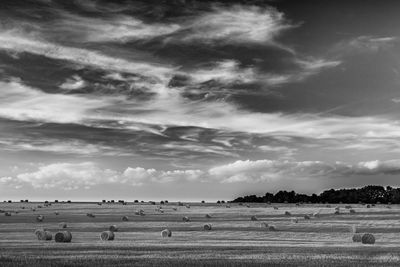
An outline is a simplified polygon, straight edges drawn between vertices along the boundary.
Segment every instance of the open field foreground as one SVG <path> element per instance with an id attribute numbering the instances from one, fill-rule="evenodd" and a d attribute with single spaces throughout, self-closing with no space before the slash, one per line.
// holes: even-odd
<path id="1" fill-rule="evenodd" d="M 73 203 L 54 203 L 46 208 L 42 203 L 1 203 L 0 226 L 0 266 L 264 266 L 268 265 L 275 266 L 398 266 L 400 262 L 400 205 L 378 205 L 368 208 L 362 205 L 351 205 L 356 212 L 352 215 L 344 204 L 340 204 L 340 214 L 334 214 L 336 206 L 306 204 L 298 206 L 291 204 L 250 204 L 250 206 L 233 204 L 228 207 L 224 204 L 199 204 L 191 203 L 190 207 L 179 206 L 175 203 L 161 205 L 163 213 L 159 209 L 160 205 L 136 203 L 121 204 Z M 65 222 L 72 235 L 72 243 L 55 243 L 54 234 L 59 230 L 60 222 Z M 361 233 L 373 233 L 377 242 L 373 245 L 352 242 L 353 226 Z M 118 225 L 118 230 L 113 241 L 100 241 L 100 233 L 109 229 L 109 225 Z M 44 228 L 53 234 L 52 241 L 39 241 L 33 232 L 39 228 Z M 167 228 L 172 231 L 172 237 L 161 237 L 161 231 Z M 203 228 L 206 223 L 211 223 L 212 228 L 209 232 Z M 262 223 L 275 226 L 276 231 L 272 231 Z M 41 223 L 35 219 L 39 215 L 43 215 L 44 219 Z M 144 215 L 135 215 L 135 211 L 144 210 Z M 181 219 L 187 215 L 191 221 L 185 222 Z M 11 216 L 4 216 L 6 211 L 12 211 Z M 122 216 L 128 216 L 129 221 L 122 221 Z M 257 220 L 251 220 L 251 216 L 256 216 Z M 86 216 L 91 212 L 95 217 Z M 284 215 L 287 210 L 292 215 Z M 311 216 L 319 210 L 319 215 Z M 308 213 L 310 220 L 304 218 Z M 205 218 L 208 213 L 212 218 Z"/>

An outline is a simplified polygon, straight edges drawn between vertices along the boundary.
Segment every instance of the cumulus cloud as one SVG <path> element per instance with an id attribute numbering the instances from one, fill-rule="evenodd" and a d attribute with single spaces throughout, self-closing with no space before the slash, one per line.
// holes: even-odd
<path id="1" fill-rule="evenodd" d="M 358 175 L 383 175 L 381 174 L 394 175 L 400 173 L 400 160 L 379 161 L 379 160 L 374 161 L 360 162 L 356 164 L 349 164 L 341 162 L 337 162 L 330 164 L 325 162 L 317 161 L 261 160 L 252 161 L 248 160 L 245 161 L 241 160 L 225 165 L 215 167 L 208 170 L 211 177 L 218 180 L 223 183 L 246 182 L 258 182 L 273 181 L 286 178 L 298 179 L 305 178 L 317 178 L 344 177 Z"/>
<path id="2" fill-rule="evenodd" d="M 0 183 L 13 187 L 31 186 L 34 188 L 42 188 L 47 189 L 56 188 L 66 190 L 72 190 L 84 188 L 87 189 L 97 185 L 112 184 L 134 186 L 140 186 L 144 184 L 159 183 L 167 183 L 187 181 L 198 181 L 203 174 L 201 170 L 184 170 L 162 171 L 151 169 L 147 169 L 140 167 L 127 167 L 123 172 L 102 168 L 97 164 L 93 162 L 84 162 L 82 163 L 57 163 L 41 166 L 36 171 L 21 173 L 13 177 L 0 177 Z"/>
<path id="3" fill-rule="evenodd" d="M 94 186 L 108 184 L 134 186 L 141 186 L 146 184 L 163 183 L 199 182 L 222 183 L 252 183 L 275 182 L 288 178 L 293 179 L 301 179 L 346 177 L 380 175 L 396 175 L 400 173 L 400 160 L 374 161 L 368 161 L 351 164 L 340 162 L 330 163 L 318 161 L 265 160 L 239 160 L 232 163 L 211 168 L 206 171 L 200 170 L 172 170 L 168 171 L 135 167 L 128 167 L 123 172 L 102 168 L 93 162 L 73 163 L 56 163 L 39 167 L 37 171 L 27 172 L 18 174 L 14 177 L 0 177 L 0 183 L 5 185 L 19 188 L 27 185 L 36 188 L 58 188 L 69 190 L 84 188 L 88 189 Z"/>

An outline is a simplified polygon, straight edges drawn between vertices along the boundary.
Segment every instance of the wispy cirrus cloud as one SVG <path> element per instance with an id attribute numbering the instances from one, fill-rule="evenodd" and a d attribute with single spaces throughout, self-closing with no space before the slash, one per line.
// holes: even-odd
<path id="1" fill-rule="evenodd" d="M 276 39 L 282 31 L 297 27 L 285 19 L 284 14 L 271 7 L 265 7 L 238 5 L 215 6 L 206 11 L 201 11 L 195 15 L 191 14 L 171 22 L 157 23 L 147 23 L 138 17 L 116 14 L 101 19 L 99 18 L 80 16 L 63 11 L 59 15 L 59 19 L 54 21 L 51 27 L 44 26 L 48 33 L 60 39 L 71 38 L 73 42 L 115 42 L 124 43 L 132 41 L 147 41 L 157 38 L 161 38 L 162 42 L 183 43 L 203 42 L 209 45 L 228 44 L 256 44 L 273 46 L 288 50 L 289 48 L 277 42 Z M 62 31 L 67 35 L 58 35 Z"/>
<path id="2" fill-rule="evenodd" d="M 211 12 L 205 13 L 186 24 L 186 29 L 185 33 L 178 37 L 171 37 L 172 41 L 195 42 L 201 41 L 214 44 L 239 43 L 251 43 L 280 46 L 276 41 L 276 37 L 283 31 L 294 27 L 285 19 L 284 14 L 273 8 L 262 8 L 254 6 L 243 6 L 238 5 L 230 7 L 215 7 Z"/>
<path id="3" fill-rule="evenodd" d="M 2 30 L 0 33 L 0 50 L 9 51 L 19 53 L 27 52 L 32 54 L 39 55 L 58 60 L 65 60 L 80 65 L 98 68 L 106 70 L 111 70 L 132 73 L 145 73 L 147 77 L 151 78 L 158 82 L 168 80 L 171 73 L 171 68 L 154 63 L 139 61 L 135 62 L 129 61 L 124 59 L 103 54 L 103 53 L 87 49 L 65 46 L 49 42 L 38 36 L 14 29 L 15 30 Z"/>

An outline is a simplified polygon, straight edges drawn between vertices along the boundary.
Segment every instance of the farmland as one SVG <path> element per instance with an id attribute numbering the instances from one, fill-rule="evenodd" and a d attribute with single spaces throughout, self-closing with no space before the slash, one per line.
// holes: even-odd
<path id="1" fill-rule="evenodd" d="M 334 214 L 336 205 L 329 206 L 324 204 L 303 204 L 299 206 L 292 204 L 242 204 L 209 204 L 191 203 L 188 207 L 171 203 L 163 205 L 151 205 L 147 203 L 129 203 L 125 205 L 118 203 L 54 203 L 46 208 L 42 203 L 0 203 L 0 210 L 12 212 L 10 217 L 0 212 L 0 266 L 263 266 L 267 265 L 278 266 L 322 266 L 397 266 L 400 262 L 400 205 L 378 205 L 368 208 L 364 205 L 351 205 L 356 213 L 352 214 L 341 203 L 339 214 Z M 53 241 L 38 241 L 34 233 L 35 229 L 44 228 L 54 234 L 59 230 L 60 222 L 65 222 L 73 237 L 71 243 L 57 243 Z M 358 233 L 373 233 L 377 241 L 373 246 L 352 242 L 352 229 L 355 225 Z M 100 241 L 100 233 L 109 229 L 109 225 L 118 225 L 118 230 L 113 241 Z M 165 228 L 172 230 L 172 237 L 162 237 L 160 233 Z M 211 231 L 204 231 L 203 226 L 209 222 L 212 226 Z M 275 226 L 275 231 L 270 231 L 262 222 Z M 35 219 L 39 215 L 43 215 L 44 219 L 41 223 Z M 144 215 L 134 214 L 139 210 L 144 210 Z M 181 220 L 185 215 L 189 218 L 188 223 Z M 311 219 L 305 220 L 303 215 L 309 215 Z M 123 221 L 122 216 L 128 216 L 128 221 Z M 251 220 L 251 216 L 256 216 L 256 220 Z M 205 218 L 207 213 L 212 218 Z M 286 211 L 292 215 L 284 215 Z M 93 217 L 86 216 L 93 213 Z"/>

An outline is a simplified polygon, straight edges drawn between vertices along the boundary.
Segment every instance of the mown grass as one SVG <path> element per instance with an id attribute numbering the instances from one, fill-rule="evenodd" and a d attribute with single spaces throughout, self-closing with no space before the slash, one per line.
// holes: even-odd
<path id="1" fill-rule="evenodd" d="M 137 204 L 133 205 L 108 204 L 102 205 L 82 203 L 74 204 L 56 204 L 33 211 L 29 209 L 38 205 L 34 203 L 0 203 L 0 210 L 19 211 L 10 217 L 0 215 L 0 266 L 171 266 L 400 266 L 400 206 L 394 205 L 389 210 L 384 205 L 368 209 L 360 205 L 353 205 L 357 214 L 348 214 L 347 210 L 343 209 L 343 214 L 333 215 L 334 207 L 328 209 L 323 205 L 306 205 L 298 206 L 279 204 L 279 211 L 265 204 L 252 204 L 251 208 L 234 204 L 228 209 L 225 205 L 209 204 L 193 204 L 190 209 L 171 203 L 163 206 L 164 214 L 157 212 L 154 205 Z M 58 222 L 66 222 L 73 235 L 72 243 L 62 244 L 51 242 L 37 241 L 33 233 L 34 229 L 44 227 L 53 232 L 58 231 Z M 352 242 L 350 228 L 356 224 L 358 231 L 375 233 L 376 245 L 364 245 Z M 99 233 L 107 228 L 111 224 L 117 224 L 121 230 L 116 233 L 116 240 L 111 242 L 103 242 L 99 240 Z M 160 231 L 167 227 L 174 233 L 171 238 L 161 238 Z M 322 210 L 319 218 L 304 220 L 303 215 Z M 276 226 L 278 231 L 272 232 L 260 226 L 263 221 Z M 209 221 L 213 226 L 213 231 L 203 231 L 202 225 Z M 39 224 L 34 218 L 39 214 L 45 215 L 45 220 Z M 134 210 L 145 209 L 146 216 L 134 215 Z M 182 222 L 182 216 L 189 216 L 192 220 L 187 223 Z M 123 223 L 121 219 L 125 215 L 129 215 L 129 221 Z M 85 213 L 94 213 L 96 218 L 88 218 Z M 260 219 L 256 221 L 250 220 L 251 215 L 256 215 Z M 298 224 L 290 222 L 293 217 L 299 218 Z M 285 216 L 284 211 L 291 211 L 292 217 Z M 211 219 L 204 218 L 207 213 L 212 215 Z"/>

